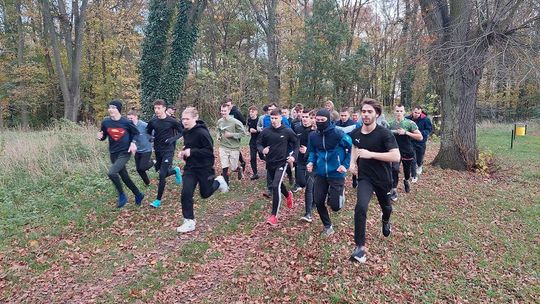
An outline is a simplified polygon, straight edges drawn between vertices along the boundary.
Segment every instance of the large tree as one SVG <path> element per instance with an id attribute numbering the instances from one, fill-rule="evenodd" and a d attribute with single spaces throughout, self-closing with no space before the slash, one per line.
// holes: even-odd
<path id="1" fill-rule="evenodd" d="M 442 103 L 442 126 L 440 150 L 434 161 L 435 165 L 445 168 L 464 170 L 474 168 L 477 158 L 475 110 L 478 88 L 488 56 L 488 49 L 495 44 L 507 44 L 507 49 L 524 47 L 521 32 L 528 29 L 540 18 L 538 11 L 530 1 L 520 0 L 489 0 L 483 1 L 461 0 L 420 0 L 423 18 L 432 41 L 430 52 L 430 73 L 436 91 L 440 96 Z"/>
<path id="2" fill-rule="evenodd" d="M 150 3 L 148 24 L 145 30 L 145 37 L 143 41 L 140 67 L 141 77 L 141 104 L 144 115 L 148 118 L 152 113 L 152 103 L 154 99 L 159 98 L 163 99 L 169 104 L 175 104 L 188 73 L 189 66 L 197 36 L 198 30 L 197 26 L 201 15 L 207 4 L 207 0 L 186 0 L 174 1 L 152 0 Z M 170 35 L 171 27 L 173 15 L 177 17 Z"/>
<path id="3" fill-rule="evenodd" d="M 81 104 L 81 79 L 80 75 L 82 54 L 82 45 L 88 0 L 76 1 L 72 1 L 70 9 L 66 7 L 65 0 L 57 0 L 57 6 L 51 7 L 50 0 L 42 0 L 42 11 L 45 29 L 49 34 L 50 44 L 53 51 L 55 67 L 61 90 L 64 103 L 64 118 L 68 119 L 72 121 L 77 121 Z M 64 62 L 61 55 L 61 47 L 65 49 L 67 56 L 66 68 L 64 68 Z M 58 22 L 56 27 L 51 10 L 52 8 Z M 57 36 L 62 38 L 59 43 Z"/>

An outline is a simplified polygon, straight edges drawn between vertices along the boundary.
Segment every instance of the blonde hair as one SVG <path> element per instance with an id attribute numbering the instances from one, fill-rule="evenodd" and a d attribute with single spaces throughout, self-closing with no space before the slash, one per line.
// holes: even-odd
<path id="1" fill-rule="evenodd" d="M 197 109 L 194 107 L 186 107 L 184 111 L 182 112 L 188 114 L 189 114 L 193 117 L 195 118 L 199 116 Z"/>

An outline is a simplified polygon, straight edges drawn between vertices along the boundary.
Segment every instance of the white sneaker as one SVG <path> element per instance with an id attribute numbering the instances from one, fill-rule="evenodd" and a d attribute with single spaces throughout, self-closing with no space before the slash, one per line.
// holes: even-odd
<path id="1" fill-rule="evenodd" d="M 190 232 L 195 230 L 196 222 L 196 220 L 192 219 L 184 219 L 184 221 L 182 225 L 176 228 L 176 231 L 180 233 L 185 233 Z"/>
<path id="2" fill-rule="evenodd" d="M 423 168 L 422 170 L 422 166 L 418 166 L 416 170 L 417 174 L 418 175 L 422 174 Z"/>
<path id="3" fill-rule="evenodd" d="M 412 183 L 416 183 L 418 181 L 418 177 L 412 177 L 411 180 Z"/>
<path id="4" fill-rule="evenodd" d="M 219 184 L 219 188 L 218 189 L 223 193 L 225 193 L 229 191 L 229 187 L 226 182 L 223 176 L 220 175 L 215 178 L 216 182 L 217 180 Z"/>

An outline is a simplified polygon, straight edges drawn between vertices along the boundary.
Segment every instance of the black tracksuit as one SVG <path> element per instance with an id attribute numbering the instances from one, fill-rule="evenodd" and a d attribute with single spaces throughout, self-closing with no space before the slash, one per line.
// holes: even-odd
<path id="1" fill-rule="evenodd" d="M 219 183 L 214 180 L 215 174 L 214 167 L 214 161 L 213 140 L 209 132 L 207 127 L 203 121 L 198 120 L 193 128 L 184 130 L 184 145 L 183 150 L 190 148 L 190 156 L 185 159 L 186 164 L 184 168 L 183 179 L 183 186 L 181 194 L 181 201 L 183 217 L 186 219 L 194 219 L 193 206 L 193 198 L 195 187 L 199 184 L 201 198 L 209 198 L 219 187 Z"/>
<path id="2" fill-rule="evenodd" d="M 300 187 L 305 187 L 305 195 L 304 193 L 306 216 L 311 216 L 313 205 L 314 207 L 314 198 L 313 194 L 314 184 L 314 174 L 312 171 L 311 173 L 307 172 L 307 164 L 309 152 L 308 154 L 307 150 L 304 154 L 299 152 L 298 157 L 296 161 L 296 168 L 295 172 L 296 184 Z M 301 124 L 294 125 L 294 129 L 299 139 L 299 145 L 307 147 L 310 133 L 315 131 L 312 126 L 306 127 Z"/>
<path id="3" fill-rule="evenodd" d="M 154 148 L 156 159 L 155 167 L 156 171 L 159 171 L 159 179 L 157 199 L 161 200 L 165 187 L 167 177 L 176 173 L 171 167 L 174 157 L 174 153 L 177 140 L 182 136 L 183 128 L 182 124 L 177 120 L 170 116 L 168 116 L 162 119 L 155 117 L 149 122 L 146 129 L 147 133 L 154 136 Z"/>
<path id="4" fill-rule="evenodd" d="M 298 139 L 293 130 L 282 125 L 278 128 L 271 127 L 263 130 L 260 134 L 257 140 L 257 150 L 262 153 L 262 152 L 265 147 L 269 147 L 269 152 L 265 155 L 267 172 L 267 178 L 270 182 L 270 189 L 273 197 L 272 214 L 276 216 L 281 202 L 281 198 L 280 193 L 287 197 L 288 191 L 282 183 L 283 177 L 286 171 L 287 163 L 287 159 L 291 154 L 296 160 L 298 153 Z"/>
<path id="5" fill-rule="evenodd" d="M 249 142 L 250 154 L 250 164 L 252 169 L 253 175 L 257 175 L 258 174 L 257 163 L 257 153 L 261 160 L 264 160 L 264 156 L 262 152 L 258 152 L 257 147 L 257 140 L 260 133 L 261 132 L 253 133 L 250 132 L 251 137 Z M 256 117 L 255 119 L 248 118 L 247 122 L 248 130 L 252 128 L 256 130 L 257 130 L 257 125 L 259 118 L 260 117 Z"/>

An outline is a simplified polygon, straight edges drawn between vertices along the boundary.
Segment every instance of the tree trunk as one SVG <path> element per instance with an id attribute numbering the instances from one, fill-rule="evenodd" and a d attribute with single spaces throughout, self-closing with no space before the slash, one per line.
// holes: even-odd
<path id="1" fill-rule="evenodd" d="M 268 23 L 266 37 L 267 38 L 268 58 L 269 63 L 268 70 L 268 93 L 269 101 L 272 102 L 279 103 L 280 97 L 280 71 L 278 61 L 278 55 L 276 33 L 276 14 L 277 0 L 269 0 L 267 9 L 268 17 Z"/>
<path id="2" fill-rule="evenodd" d="M 16 0 L 15 5 L 17 16 L 16 21 L 17 19 L 17 34 L 18 38 L 17 49 L 17 63 L 18 67 L 22 67 L 24 64 L 24 30 L 22 21 L 21 0 Z M 21 125 L 22 129 L 27 130 L 29 127 L 29 115 L 28 106 L 25 102 L 19 103 L 19 109 L 21 116 Z M 23 82 L 18 84 L 23 88 L 26 84 Z"/>

